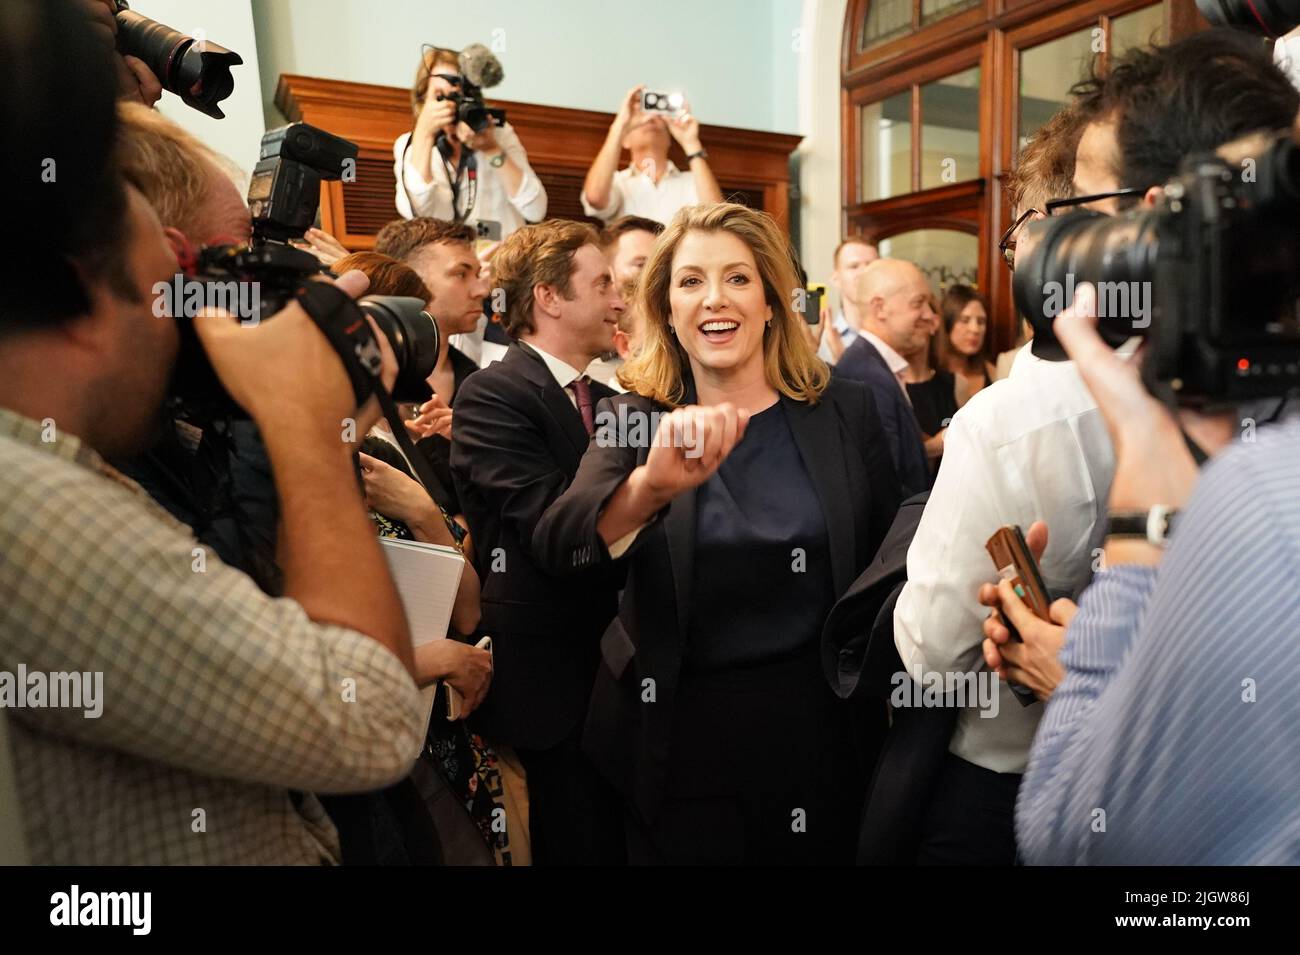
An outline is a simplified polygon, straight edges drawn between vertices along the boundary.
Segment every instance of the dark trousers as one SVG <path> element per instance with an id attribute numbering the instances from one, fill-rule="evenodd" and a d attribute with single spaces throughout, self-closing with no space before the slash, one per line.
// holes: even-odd
<path id="1" fill-rule="evenodd" d="M 579 730 L 549 750 L 515 749 L 524 767 L 528 793 L 531 852 L 533 865 L 626 865 L 626 857 L 622 801 L 619 795 L 597 772 L 579 746 Z"/>
<path id="2" fill-rule="evenodd" d="M 1021 775 L 994 772 L 966 761 L 949 753 L 936 781 L 930 803 L 921 821 L 921 839 L 916 861 L 918 865 L 1007 866 L 1015 864 L 1014 807 Z"/>
<path id="3" fill-rule="evenodd" d="M 854 836 L 865 784 L 854 743 L 854 710 L 833 696 L 822 675 L 816 644 L 797 657 L 730 670 L 701 672 L 684 670 L 677 688 L 663 802 L 650 825 L 629 811 L 627 822 L 628 861 L 634 865 L 847 865 L 853 861 Z"/>

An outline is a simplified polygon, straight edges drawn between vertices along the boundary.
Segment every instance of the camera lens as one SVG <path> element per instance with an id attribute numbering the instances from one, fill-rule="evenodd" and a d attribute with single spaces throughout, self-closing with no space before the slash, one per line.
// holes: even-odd
<path id="1" fill-rule="evenodd" d="M 482 100 L 466 100 L 459 105 L 459 119 L 465 123 L 476 133 L 484 131 L 490 124 L 489 114 L 485 105 Z"/>
<path id="2" fill-rule="evenodd" d="M 1013 285 L 1016 306 L 1035 329 L 1035 354 L 1060 357 L 1052 327 L 1055 317 L 1071 305 L 1077 285 L 1090 282 L 1098 288 L 1098 326 L 1100 335 L 1114 348 L 1147 328 L 1159 242 L 1155 217 L 1136 212 L 1114 217 L 1086 210 L 1049 218 L 1025 226 L 1028 254 L 1017 256 Z"/>
<path id="3" fill-rule="evenodd" d="M 398 374 L 392 390 L 394 400 L 401 402 L 426 400 L 429 396 L 428 378 L 432 373 L 436 364 L 440 344 L 438 327 L 425 308 L 425 303 L 414 297 L 388 296 L 365 296 L 357 302 L 364 312 L 372 318 L 388 340 L 397 359 Z"/>
<path id="4" fill-rule="evenodd" d="M 189 105 L 214 118 L 225 118 L 218 104 L 230 96 L 235 86 L 230 67 L 244 63 L 239 55 L 207 40 L 198 40 L 125 8 L 115 14 L 118 27 L 118 44 L 122 52 L 138 57 L 146 63 L 164 88 L 180 97 Z"/>

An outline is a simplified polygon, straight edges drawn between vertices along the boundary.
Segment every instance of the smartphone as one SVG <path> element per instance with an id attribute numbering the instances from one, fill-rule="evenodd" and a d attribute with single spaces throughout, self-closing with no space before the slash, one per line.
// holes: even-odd
<path id="1" fill-rule="evenodd" d="M 447 709 L 446 720 L 451 721 L 459 720 L 463 706 L 463 699 L 459 691 L 447 684 Z M 485 636 L 475 645 L 479 649 L 486 649 L 490 654 L 492 651 L 492 640 L 490 636 Z"/>
<path id="2" fill-rule="evenodd" d="M 682 108 L 685 101 L 684 96 L 680 92 L 672 93 L 658 91 L 644 90 L 641 95 L 641 109 L 646 112 L 655 112 L 667 114 L 674 114 Z"/>
<path id="3" fill-rule="evenodd" d="M 807 324 L 812 325 L 819 324 L 821 311 L 826 291 L 826 286 L 818 284 L 809 284 L 804 290 L 802 315 Z"/>
<path id="4" fill-rule="evenodd" d="M 1009 525 L 1001 528 L 990 537 L 986 545 L 1000 579 L 1008 580 L 1016 593 L 1039 619 L 1050 620 L 1048 592 L 1036 562 L 1019 525 Z M 1028 705 L 1038 699 L 1028 687 L 1012 684 L 1011 688 L 1022 704 Z M 1023 642 L 1022 637 L 1005 613 L 1001 617 L 1013 640 Z"/>
<path id="5" fill-rule="evenodd" d="M 499 242 L 502 238 L 502 226 L 499 221 L 491 220 L 478 220 L 473 223 L 475 230 L 477 240 L 489 242 Z"/>

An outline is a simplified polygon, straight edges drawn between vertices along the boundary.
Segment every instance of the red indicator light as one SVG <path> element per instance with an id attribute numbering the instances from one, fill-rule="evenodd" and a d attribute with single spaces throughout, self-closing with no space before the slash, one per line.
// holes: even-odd
<path id="1" fill-rule="evenodd" d="M 1238 370 L 1243 372 L 1248 370 L 1250 366 L 1249 360 L 1245 358 L 1240 358 L 1237 364 Z"/>

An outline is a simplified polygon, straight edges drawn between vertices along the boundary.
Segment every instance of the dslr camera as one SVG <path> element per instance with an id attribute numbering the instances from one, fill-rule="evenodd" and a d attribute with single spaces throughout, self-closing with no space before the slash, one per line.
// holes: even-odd
<path id="1" fill-rule="evenodd" d="M 296 123 L 265 133 L 247 197 L 253 218 L 253 242 L 249 246 L 223 245 L 200 248 L 184 270 L 183 285 L 199 290 L 196 300 L 205 304 L 241 302 L 240 317 L 246 321 L 276 314 L 291 300 L 298 299 L 337 350 L 350 377 L 359 406 L 377 386 L 382 361 L 379 347 L 362 315 L 370 316 L 388 340 L 397 359 L 398 375 L 391 394 L 395 401 L 423 401 L 430 395 L 426 380 L 434 369 L 440 345 L 438 327 L 418 298 L 372 295 L 353 303 L 340 292 L 311 279 L 329 272 L 313 254 L 284 244 L 291 238 L 300 238 L 317 219 L 321 181 L 340 180 L 348 162 L 356 160 L 358 146 L 304 123 Z M 173 308 L 182 335 L 173 383 L 173 405 L 187 417 L 207 420 L 239 417 L 243 414 L 226 392 L 211 367 L 193 329 L 189 296 L 185 308 Z"/>
<path id="2" fill-rule="evenodd" d="M 504 77 L 503 69 L 499 61 L 487 47 L 481 44 L 471 44 L 457 55 L 460 75 L 456 82 L 457 90 L 447 94 L 437 93 L 435 99 L 454 101 L 457 105 L 457 119 L 467 125 L 476 133 L 481 133 L 494 123 L 499 126 L 506 122 L 506 110 L 488 107 L 483 96 L 483 88 L 497 85 Z"/>
<path id="3" fill-rule="evenodd" d="M 1072 302 L 1074 288 L 1085 281 L 1097 286 L 1098 333 L 1113 348 L 1135 336 L 1146 339 L 1142 368 L 1148 389 L 1188 407 L 1212 407 L 1261 398 L 1287 397 L 1300 387 L 1300 149 L 1289 137 L 1278 138 L 1252 162 L 1236 166 L 1212 154 L 1188 158 L 1156 206 L 1112 217 L 1085 210 L 1032 223 L 1026 227 L 1034 243 L 1028 254 L 1017 260 L 1013 283 L 1016 305 L 1035 328 L 1035 354 L 1064 358 L 1052 329 L 1053 318 Z"/>

